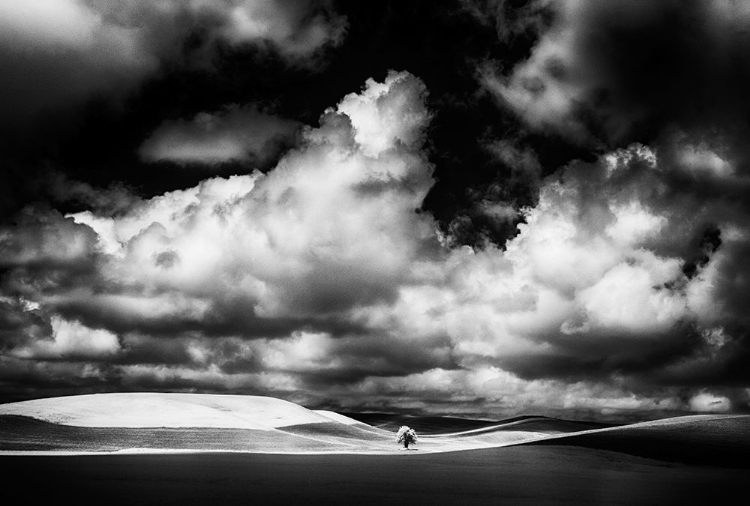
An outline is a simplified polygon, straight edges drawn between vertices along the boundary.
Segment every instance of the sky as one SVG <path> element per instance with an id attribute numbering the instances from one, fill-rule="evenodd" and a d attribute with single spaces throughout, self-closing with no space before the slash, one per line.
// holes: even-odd
<path id="1" fill-rule="evenodd" d="M 750 4 L 741 1 L 513 0 L 380 1 L 256 0 L 0 0 L 0 269 L 0 402 L 99 392 L 159 391 L 268 395 L 318 409 L 434 414 L 495 419 L 526 414 L 609 420 L 648 419 L 685 414 L 750 411 L 750 114 Z"/>

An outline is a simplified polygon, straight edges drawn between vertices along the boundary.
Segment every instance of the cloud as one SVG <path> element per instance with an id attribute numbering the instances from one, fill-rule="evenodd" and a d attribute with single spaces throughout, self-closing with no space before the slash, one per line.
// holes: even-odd
<path id="1" fill-rule="evenodd" d="M 434 369 L 419 373 L 397 377 L 372 377 L 357 385 L 358 396 L 346 397 L 344 409 L 355 411 L 359 409 L 378 409 L 411 413 L 422 411 L 444 415 L 488 417 L 494 419 L 532 413 L 545 413 L 550 416 L 573 417 L 598 417 L 620 421 L 672 415 L 686 409 L 686 403 L 676 392 L 666 389 L 650 394 L 636 394 L 617 386 L 587 381 L 573 383 L 555 380 L 524 380 L 497 367 L 483 366 L 468 370 L 454 370 Z"/>
<path id="2" fill-rule="evenodd" d="M 424 85 L 410 75 L 391 73 L 384 83 L 368 82 L 363 93 L 346 96 L 337 109 L 326 111 L 319 129 L 306 129 L 300 147 L 288 153 L 271 173 L 208 179 L 193 188 L 172 192 L 147 200 L 132 202 L 127 211 L 116 214 L 86 211 L 63 218 L 54 214 L 7 231 L 5 264 L 22 268 L 34 264 L 49 270 L 54 257 L 63 256 L 71 262 L 81 262 L 91 269 L 93 279 L 83 279 L 80 286 L 59 285 L 57 290 L 35 293 L 49 306 L 95 327 L 114 325 L 120 330 L 162 327 L 172 325 L 222 327 L 233 321 L 234 332 L 261 335 L 268 326 L 259 321 L 304 321 L 336 317 L 354 306 L 395 297 L 398 280 L 408 276 L 413 259 L 439 245 L 432 235 L 433 221 L 415 213 L 432 182 L 432 168 L 421 151 L 421 132 L 429 117 L 423 103 Z M 373 133 L 372 125 L 387 124 L 391 131 Z M 82 240 L 60 245 L 63 235 L 72 239 L 77 233 Z"/>
<path id="3" fill-rule="evenodd" d="M 92 329 L 74 321 L 67 321 L 54 315 L 50 321 L 52 329 L 51 340 L 36 339 L 28 346 L 14 350 L 13 354 L 24 359 L 86 359 L 93 360 L 110 357 L 118 352 L 120 348 L 117 336 L 111 332 L 101 329 Z"/>
<path id="4" fill-rule="evenodd" d="M 248 164 L 265 165 L 285 148 L 293 144 L 295 131 L 301 126 L 296 122 L 261 112 L 254 106 L 245 107 L 230 107 L 216 113 L 200 113 L 188 121 L 183 120 L 169 121 L 159 126 L 141 146 L 139 152 L 141 159 L 148 162 L 167 161 L 183 165 L 212 165 L 230 162 L 240 162 Z"/>
<path id="5" fill-rule="evenodd" d="M 731 402 L 727 397 L 719 396 L 706 392 L 698 393 L 690 399 L 690 407 L 692 411 L 703 412 L 722 413 L 731 410 Z"/>
<path id="6" fill-rule="evenodd" d="M 217 2 L 202 0 L 179 1 L 117 0 L 92 1 L 82 0 L 32 0 L 21 2 L 2 0 L 0 6 L 0 62 L 6 70 L 0 89 L 0 106 L 5 116 L 13 116 L 15 123 L 43 112 L 80 103 L 92 97 L 121 97 L 158 72 L 166 64 L 205 64 L 213 48 L 221 44 L 238 47 L 249 44 L 274 50 L 290 61 L 301 64 L 325 46 L 338 44 L 343 36 L 346 21 L 334 13 L 323 3 L 313 1 L 291 2 L 284 0 L 221 0 Z M 201 41 L 190 49 L 190 38 Z"/>
<path id="7" fill-rule="evenodd" d="M 61 172 L 49 170 L 43 173 L 38 184 L 56 203 L 73 204 L 106 215 L 118 214 L 124 212 L 140 199 L 129 187 L 118 181 L 111 182 L 107 188 L 99 188 L 85 182 L 71 179 Z"/>
<path id="8" fill-rule="evenodd" d="M 17 217 L 17 227 L 0 227 L 0 251 L 2 255 L 2 266 L 7 268 L 20 267 L 27 269 L 39 267 L 54 270 L 87 270 L 94 262 L 95 253 L 93 248 L 97 240 L 96 236 L 91 229 L 76 225 L 72 219 L 64 217 L 57 211 L 47 211 L 30 208 Z"/>
<path id="9" fill-rule="evenodd" d="M 620 388 L 638 390 L 644 384 L 692 385 L 691 375 L 700 374 L 703 381 L 720 381 L 739 362 L 746 360 L 746 318 L 737 304 L 743 298 L 727 279 L 744 279 L 745 268 L 738 265 L 750 237 L 743 211 L 719 197 L 709 200 L 689 186 L 677 187 L 674 182 L 692 171 L 690 165 L 675 165 L 641 144 L 613 152 L 594 163 L 575 162 L 560 174 L 544 180 L 537 206 L 525 210 L 526 219 L 517 236 L 505 245 L 505 251 L 495 247 L 455 249 L 424 271 L 428 283 L 402 287 L 396 304 L 365 307 L 361 311 L 369 326 L 427 341 L 447 337 L 452 344 L 452 355 L 459 365 L 470 370 L 492 365 L 531 381 L 589 382 L 594 377 L 606 384 L 616 381 Z M 716 237 L 718 228 L 721 241 L 706 242 L 706 237 Z"/>
<path id="10" fill-rule="evenodd" d="M 493 27 L 501 41 L 506 42 L 510 39 L 520 36 L 530 31 L 537 32 L 543 28 L 545 20 L 545 12 L 548 8 L 549 0 L 536 0 L 519 5 L 505 0 L 460 0 L 461 7 L 478 21 L 484 25 Z"/>
<path id="11" fill-rule="evenodd" d="M 219 31 L 220 35 L 232 44 L 237 45 L 250 41 L 265 40 L 269 41 L 283 53 L 288 56 L 306 56 L 328 43 L 337 44 L 343 35 L 345 22 L 325 9 L 325 3 L 321 2 L 317 5 L 310 1 L 298 2 L 283 0 L 229 1 L 212 13 L 221 17 L 223 22 Z M 199 9 L 216 9 L 214 5 L 208 2 L 197 2 Z"/>
<path id="12" fill-rule="evenodd" d="M 484 70 L 483 83 L 506 107 L 515 112 L 533 128 L 551 131 L 582 143 L 621 143 L 643 138 L 673 123 L 684 128 L 713 126 L 726 127 L 731 122 L 741 122 L 749 105 L 746 94 L 748 70 L 745 57 L 750 41 L 746 27 L 750 19 L 750 10 L 741 2 L 726 1 L 677 3 L 668 0 L 635 4 L 621 0 L 589 2 L 576 0 L 560 0 L 549 3 L 554 12 L 554 21 L 543 33 L 528 59 L 517 64 L 511 72 L 498 72 L 489 64 Z"/>
<path id="13" fill-rule="evenodd" d="M 270 172 L 206 179 L 194 187 L 130 202 L 116 212 L 99 208 L 67 215 L 39 209 L 0 231 L 3 294 L 0 316 L 12 332 L 0 333 L 8 383 L 40 373 L 53 361 L 69 363 L 88 357 L 90 388 L 195 390 L 273 394 L 315 406 L 391 407 L 437 412 L 571 412 L 623 417 L 643 410 L 661 414 L 692 410 L 704 391 L 720 391 L 737 406 L 736 385 L 747 382 L 748 337 L 746 256 L 750 248 L 750 232 L 745 218 L 747 181 L 731 151 L 715 138 L 676 134 L 651 147 L 637 144 L 610 152 L 591 162 L 575 161 L 557 174 L 540 179 L 537 205 L 521 209 L 525 221 L 504 247 L 455 247 L 428 212 L 417 212 L 435 179 L 425 151 L 425 130 L 430 120 L 424 83 L 410 74 L 391 72 L 382 83 L 371 80 L 322 114 L 318 128 L 304 127 L 298 142 Z M 536 175 L 537 160 L 510 142 L 497 148 Z"/>

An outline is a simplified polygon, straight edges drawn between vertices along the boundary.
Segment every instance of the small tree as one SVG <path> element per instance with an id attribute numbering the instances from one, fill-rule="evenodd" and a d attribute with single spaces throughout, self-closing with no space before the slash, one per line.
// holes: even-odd
<path id="1" fill-rule="evenodd" d="M 403 444 L 405 449 L 408 449 L 409 444 L 416 444 L 418 439 L 415 430 L 407 426 L 401 426 L 397 433 L 397 443 Z"/>

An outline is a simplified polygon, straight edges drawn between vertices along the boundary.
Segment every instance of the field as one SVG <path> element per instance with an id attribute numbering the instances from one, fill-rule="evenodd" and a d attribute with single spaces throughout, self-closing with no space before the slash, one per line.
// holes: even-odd
<path id="1" fill-rule="evenodd" d="M 532 416 L 503 422 L 450 419 L 442 427 L 438 417 L 411 425 L 421 428 L 419 443 L 409 451 L 399 450 L 384 414 L 374 427 L 350 417 L 311 411 L 283 401 L 250 399 L 170 397 L 157 423 L 153 414 L 139 421 L 137 406 L 146 399 L 151 409 L 165 399 L 156 394 L 149 397 L 114 398 L 105 396 L 56 402 L 0 405 L 0 467 L 7 497 L 23 497 L 25 503 L 70 500 L 78 504 L 592 504 L 699 504 L 731 502 L 735 494 L 743 495 L 750 472 L 750 416 L 690 416 L 622 426 L 610 426 Z M 195 419 L 172 417 L 169 409 L 190 413 L 192 408 L 179 405 L 184 400 L 217 409 L 217 413 L 201 412 L 204 427 L 193 426 Z M 120 423 L 103 415 L 118 411 L 111 401 L 128 406 L 129 418 Z M 60 420 L 75 420 L 78 425 L 60 424 Z M 433 434 L 425 434 L 428 422 Z"/>

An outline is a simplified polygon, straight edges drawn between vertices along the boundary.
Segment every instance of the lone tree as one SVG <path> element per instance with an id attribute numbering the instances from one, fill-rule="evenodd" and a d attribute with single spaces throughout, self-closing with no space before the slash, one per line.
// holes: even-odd
<path id="1" fill-rule="evenodd" d="M 409 444 L 417 444 L 417 435 L 414 430 L 407 426 L 401 426 L 397 433 L 397 442 L 403 444 L 405 449 L 408 449 Z"/>

